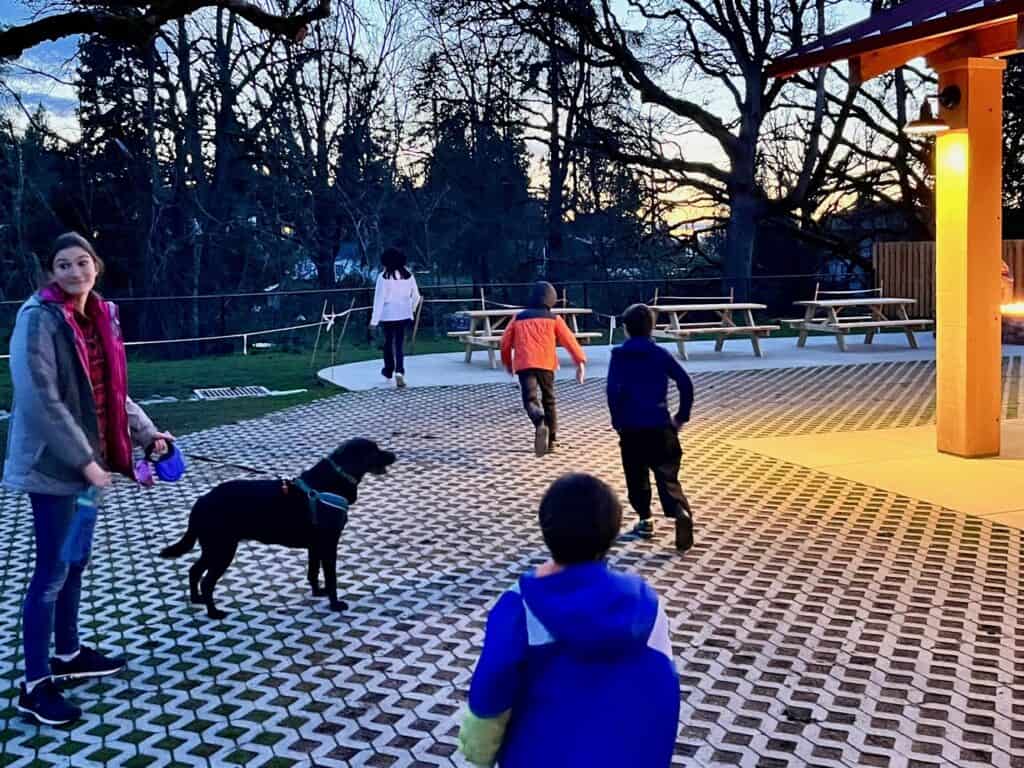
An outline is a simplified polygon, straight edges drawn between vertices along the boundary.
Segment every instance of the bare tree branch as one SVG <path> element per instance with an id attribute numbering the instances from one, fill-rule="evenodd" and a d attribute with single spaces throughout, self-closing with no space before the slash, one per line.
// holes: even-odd
<path id="1" fill-rule="evenodd" d="M 43 42 L 83 34 L 94 34 L 123 42 L 144 45 L 152 40 L 164 24 L 189 15 L 203 8 L 217 8 L 231 11 L 258 27 L 296 43 L 301 42 L 308 32 L 309 24 L 330 16 L 330 0 L 317 0 L 316 6 L 304 12 L 287 15 L 273 14 L 246 0 L 161 0 L 147 3 L 105 1 L 89 3 L 90 8 L 37 18 L 29 22 L 0 30 L 0 59 L 18 57 L 25 51 Z"/>

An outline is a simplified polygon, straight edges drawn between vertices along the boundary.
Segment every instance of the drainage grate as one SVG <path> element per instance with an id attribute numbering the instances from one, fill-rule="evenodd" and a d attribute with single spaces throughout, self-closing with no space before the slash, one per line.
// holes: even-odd
<path id="1" fill-rule="evenodd" d="M 244 386 L 242 387 L 231 387 L 209 388 L 197 389 L 193 390 L 196 399 L 207 400 L 230 399 L 245 397 L 259 397 L 268 396 L 271 394 L 270 390 L 262 386 Z"/>

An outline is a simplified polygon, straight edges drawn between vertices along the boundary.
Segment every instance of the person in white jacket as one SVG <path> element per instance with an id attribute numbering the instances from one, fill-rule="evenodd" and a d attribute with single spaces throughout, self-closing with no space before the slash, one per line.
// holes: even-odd
<path id="1" fill-rule="evenodd" d="M 406 327 L 411 323 L 421 299 L 421 295 L 414 277 L 406 266 L 406 256 L 400 249 L 388 248 L 381 255 L 382 268 L 376 282 L 372 314 L 370 324 L 373 329 L 380 325 L 384 332 L 384 364 L 382 375 L 389 380 L 395 375 L 397 387 L 405 387 L 404 340 Z"/>

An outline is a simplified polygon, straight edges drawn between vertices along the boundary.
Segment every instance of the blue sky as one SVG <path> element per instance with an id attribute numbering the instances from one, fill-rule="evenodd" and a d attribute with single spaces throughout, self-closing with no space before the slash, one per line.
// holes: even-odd
<path id="1" fill-rule="evenodd" d="M 20 94 L 26 105 L 32 108 L 37 104 L 43 104 L 52 114 L 53 128 L 65 133 L 75 133 L 77 126 L 75 111 L 77 104 L 76 93 L 70 83 L 73 79 L 72 57 L 76 54 L 77 38 L 70 38 L 40 45 L 25 53 L 10 70 L 5 80 L 7 85 Z M 31 15 L 30 9 L 20 0 L 0 0 L 0 22 L 9 24 L 27 21 Z M 866 15 L 866 4 L 858 0 L 844 0 L 843 4 L 835 13 L 840 24 L 858 19 Z M 52 74 L 56 79 L 33 73 L 30 69 Z"/>
<path id="2" fill-rule="evenodd" d="M 77 49 L 77 37 L 43 44 L 27 51 L 9 70 L 4 82 L 20 94 L 26 105 L 31 108 L 40 103 L 52 113 L 52 126 L 63 133 L 74 132 L 77 125 L 75 114 L 77 98 L 73 87 L 45 76 L 32 74 L 29 69 L 46 72 L 63 81 L 70 82 L 73 77 L 73 68 L 69 63 Z M 24 3 L 13 0 L 0 0 L 0 22 L 9 24 L 25 21 L 31 16 Z"/>

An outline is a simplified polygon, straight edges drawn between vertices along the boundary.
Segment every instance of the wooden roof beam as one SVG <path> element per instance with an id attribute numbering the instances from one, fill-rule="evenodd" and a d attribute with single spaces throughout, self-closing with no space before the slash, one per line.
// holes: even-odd
<path id="1" fill-rule="evenodd" d="M 964 32 L 957 32 L 914 41 L 867 52 L 850 60 L 851 74 L 856 82 L 864 82 L 902 66 L 916 58 L 924 57 L 955 44 L 966 36 Z"/>
<path id="2" fill-rule="evenodd" d="M 892 68 L 902 65 L 913 58 L 930 55 L 929 44 L 925 46 L 924 53 L 913 45 L 917 41 L 927 41 L 958 34 L 966 34 L 976 29 L 1007 22 L 1019 26 L 1017 14 L 1024 14 L 1024 0 L 1000 0 L 1000 2 L 973 5 L 968 9 L 915 24 L 904 24 L 898 27 L 865 32 L 857 31 L 863 22 L 850 27 L 852 37 L 843 37 L 843 30 L 830 36 L 823 42 L 812 43 L 799 50 L 775 59 L 766 69 L 768 76 L 786 78 L 802 71 L 844 60 L 850 61 L 854 77 L 859 73 L 876 77 L 882 64 L 881 58 L 863 67 L 859 61 L 874 52 L 902 48 L 903 62 L 898 55 L 888 59 Z M 1019 48 L 1014 48 L 995 53 L 983 53 L 982 55 L 1006 55 Z M 909 4 L 919 3 L 922 8 L 931 0 L 908 0 Z"/>
<path id="3" fill-rule="evenodd" d="M 1011 20 L 971 31 L 948 45 L 933 51 L 926 56 L 929 67 L 936 68 L 947 62 L 967 58 L 990 58 L 1006 56 L 1024 51 L 1024 13 Z"/>

